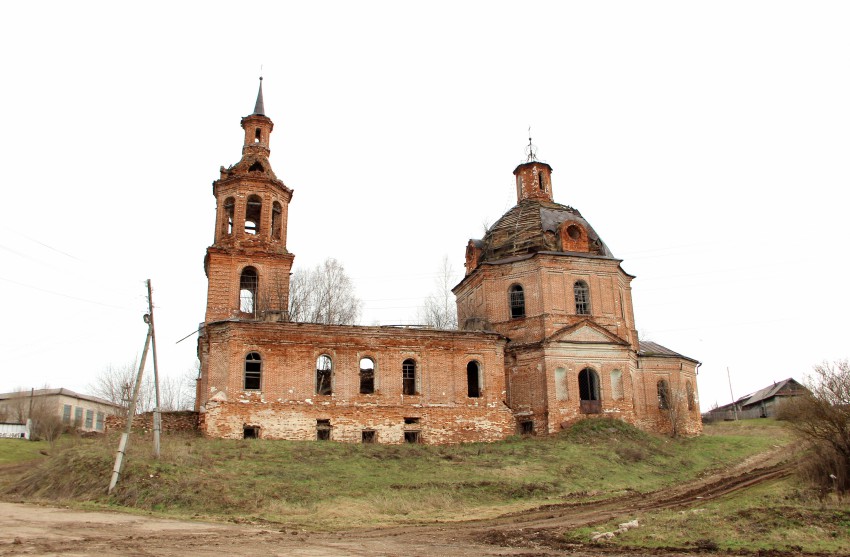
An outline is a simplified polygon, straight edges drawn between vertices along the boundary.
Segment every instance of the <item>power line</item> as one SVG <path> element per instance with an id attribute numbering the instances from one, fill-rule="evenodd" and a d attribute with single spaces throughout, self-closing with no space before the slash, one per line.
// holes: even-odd
<path id="1" fill-rule="evenodd" d="M 70 299 L 100 306 L 127 311 L 136 311 L 127 307 L 114 305 L 78 297 L 65 294 L 41 288 L 9 279 L 4 277 L 0 277 L 1 280 L 23 287 Z"/>

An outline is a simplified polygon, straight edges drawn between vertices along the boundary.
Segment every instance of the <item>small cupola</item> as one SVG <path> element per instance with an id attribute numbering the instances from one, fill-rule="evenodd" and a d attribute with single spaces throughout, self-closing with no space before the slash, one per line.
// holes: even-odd
<path id="1" fill-rule="evenodd" d="M 513 172 L 516 177 L 517 203 L 527 200 L 532 200 L 553 201 L 553 197 L 551 179 L 552 168 L 547 164 L 539 161 L 531 161 L 519 165 Z"/>
<path id="2" fill-rule="evenodd" d="M 262 86 L 262 77 L 260 77 L 260 83 L 257 97 L 253 113 L 250 115 L 242 118 L 241 125 L 245 132 L 243 151 L 243 155 L 250 153 L 268 155 L 270 154 L 270 146 L 269 148 L 270 135 L 273 129 L 273 122 L 264 113 L 264 106 Z"/>

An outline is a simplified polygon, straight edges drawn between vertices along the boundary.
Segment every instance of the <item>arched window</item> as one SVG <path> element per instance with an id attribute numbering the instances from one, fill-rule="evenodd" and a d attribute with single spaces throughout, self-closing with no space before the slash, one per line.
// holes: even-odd
<path id="1" fill-rule="evenodd" d="M 511 286 L 509 292 L 509 299 L 511 315 L 511 318 L 520 318 L 525 316 L 525 305 L 523 288 L 520 285 L 516 284 Z"/>
<path id="2" fill-rule="evenodd" d="M 321 395 L 332 395 L 333 369 L 333 365 L 330 356 L 324 354 L 318 357 L 316 365 L 316 394 Z"/>
<path id="3" fill-rule="evenodd" d="M 262 211 L 262 199 L 257 195 L 249 195 L 246 206 L 245 223 L 244 229 L 247 234 L 255 235 L 260 233 L 260 223 Z"/>
<path id="4" fill-rule="evenodd" d="M 261 390 L 262 363 L 260 354 L 256 352 L 251 352 L 245 356 L 244 373 L 244 390 Z"/>
<path id="5" fill-rule="evenodd" d="M 375 389 L 374 388 L 375 366 L 374 361 L 370 358 L 360 358 L 359 373 L 360 386 L 359 390 L 360 394 L 373 394 Z"/>
<path id="6" fill-rule="evenodd" d="M 412 359 L 405 359 L 402 365 L 403 395 L 413 395 L 417 394 L 416 362 Z"/>
<path id="7" fill-rule="evenodd" d="M 686 390 L 688 409 L 689 411 L 693 411 L 696 407 L 696 405 L 693 387 L 690 381 L 686 381 Z"/>
<path id="8" fill-rule="evenodd" d="M 668 382 L 663 379 L 658 381 L 657 388 L 658 408 L 663 410 L 664 409 L 669 409 L 671 400 L 670 399 L 670 390 Z"/>
<path id="9" fill-rule="evenodd" d="M 467 364 L 467 396 L 471 398 L 476 398 L 480 397 L 481 387 L 481 376 L 479 363 L 473 360 Z"/>
<path id="10" fill-rule="evenodd" d="M 272 238 L 275 240 L 280 240 L 282 235 L 282 230 L 281 226 L 282 218 L 282 207 L 279 202 L 275 201 L 273 204 L 272 213 Z"/>
<path id="11" fill-rule="evenodd" d="M 246 267 L 242 272 L 240 278 L 240 312 L 256 315 L 256 299 L 258 284 L 258 277 L 256 269 L 252 267 Z"/>
<path id="12" fill-rule="evenodd" d="M 583 281 L 577 281 L 574 285 L 574 294 L 576 313 L 578 315 L 590 315 L 590 295 L 588 285 Z"/>
<path id="13" fill-rule="evenodd" d="M 223 226 L 223 232 L 228 235 L 233 234 L 233 225 L 235 201 L 234 197 L 228 197 L 224 203 Z"/>
<path id="14" fill-rule="evenodd" d="M 614 370 L 610 372 L 611 390 L 611 398 L 614 400 L 620 400 L 624 398 L 622 379 L 622 372 L 619 370 Z"/>
<path id="15" fill-rule="evenodd" d="M 601 413 L 601 401 L 599 379 L 598 375 L 592 368 L 585 368 L 579 373 L 578 380 L 579 384 L 580 406 L 580 412 L 590 414 Z"/>

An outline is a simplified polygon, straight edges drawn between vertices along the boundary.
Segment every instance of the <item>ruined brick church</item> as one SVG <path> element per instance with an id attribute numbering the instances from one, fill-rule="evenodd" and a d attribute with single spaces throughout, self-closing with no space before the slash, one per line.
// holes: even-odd
<path id="1" fill-rule="evenodd" d="M 433 444 L 500 440 L 514 434 L 551 434 L 578 420 L 602 416 L 615 417 L 649 431 L 697 433 L 701 430 L 696 378 L 699 362 L 651 342 L 638 341 L 633 312 L 629 274 L 578 210 L 554 201 L 551 166 L 532 158 L 515 168 L 517 204 L 492 225 L 482 239 L 470 240 L 466 246 L 465 277 L 455 288 L 459 330 L 373 326 L 349 326 L 288 321 L 289 278 L 294 258 L 286 246 L 288 213 L 293 191 L 275 175 L 269 162 L 272 120 L 265 115 L 261 83 L 254 112 L 240 121 L 245 134 L 240 162 L 222 169 L 212 188 L 217 202 L 214 239 L 203 262 L 208 281 L 207 307 L 197 346 L 201 365 L 196 401 L 203 434 L 214 437 L 392 443 L 417 442 Z"/>

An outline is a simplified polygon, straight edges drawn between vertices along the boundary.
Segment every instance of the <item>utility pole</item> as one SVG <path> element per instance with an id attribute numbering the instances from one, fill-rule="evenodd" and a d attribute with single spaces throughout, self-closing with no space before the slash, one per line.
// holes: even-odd
<path id="1" fill-rule="evenodd" d="M 735 421 L 738 421 L 737 404 L 733 394 L 732 388 L 730 371 L 727 365 L 727 375 L 729 384 L 730 392 L 730 396 L 732 397 L 733 409 L 734 409 Z"/>
<path id="2" fill-rule="evenodd" d="M 148 278 L 147 283 L 149 314 L 149 327 L 153 357 L 154 381 L 155 387 L 155 407 L 153 416 L 154 434 L 154 454 L 157 460 L 160 456 L 161 413 L 160 387 L 158 377 L 158 371 L 154 321 L 151 281 Z"/>
<path id="3" fill-rule="evenodd" d="M 110 495 L 118 481 L 123 465 L 123 460 L 129 445 L 130 434 L 132 430 L 133 419 L 136 412 L 136 406 L 142 382 L 144 369 L 148 350 L 150 346 L 152 337 L 152 323 L 150 314 L 145 314 L 143 318 L 148 325 L 148 330 L 131 399 L 126 420 L 126 427 L 121 436 L 119 444 L 108 490 Z"/>

